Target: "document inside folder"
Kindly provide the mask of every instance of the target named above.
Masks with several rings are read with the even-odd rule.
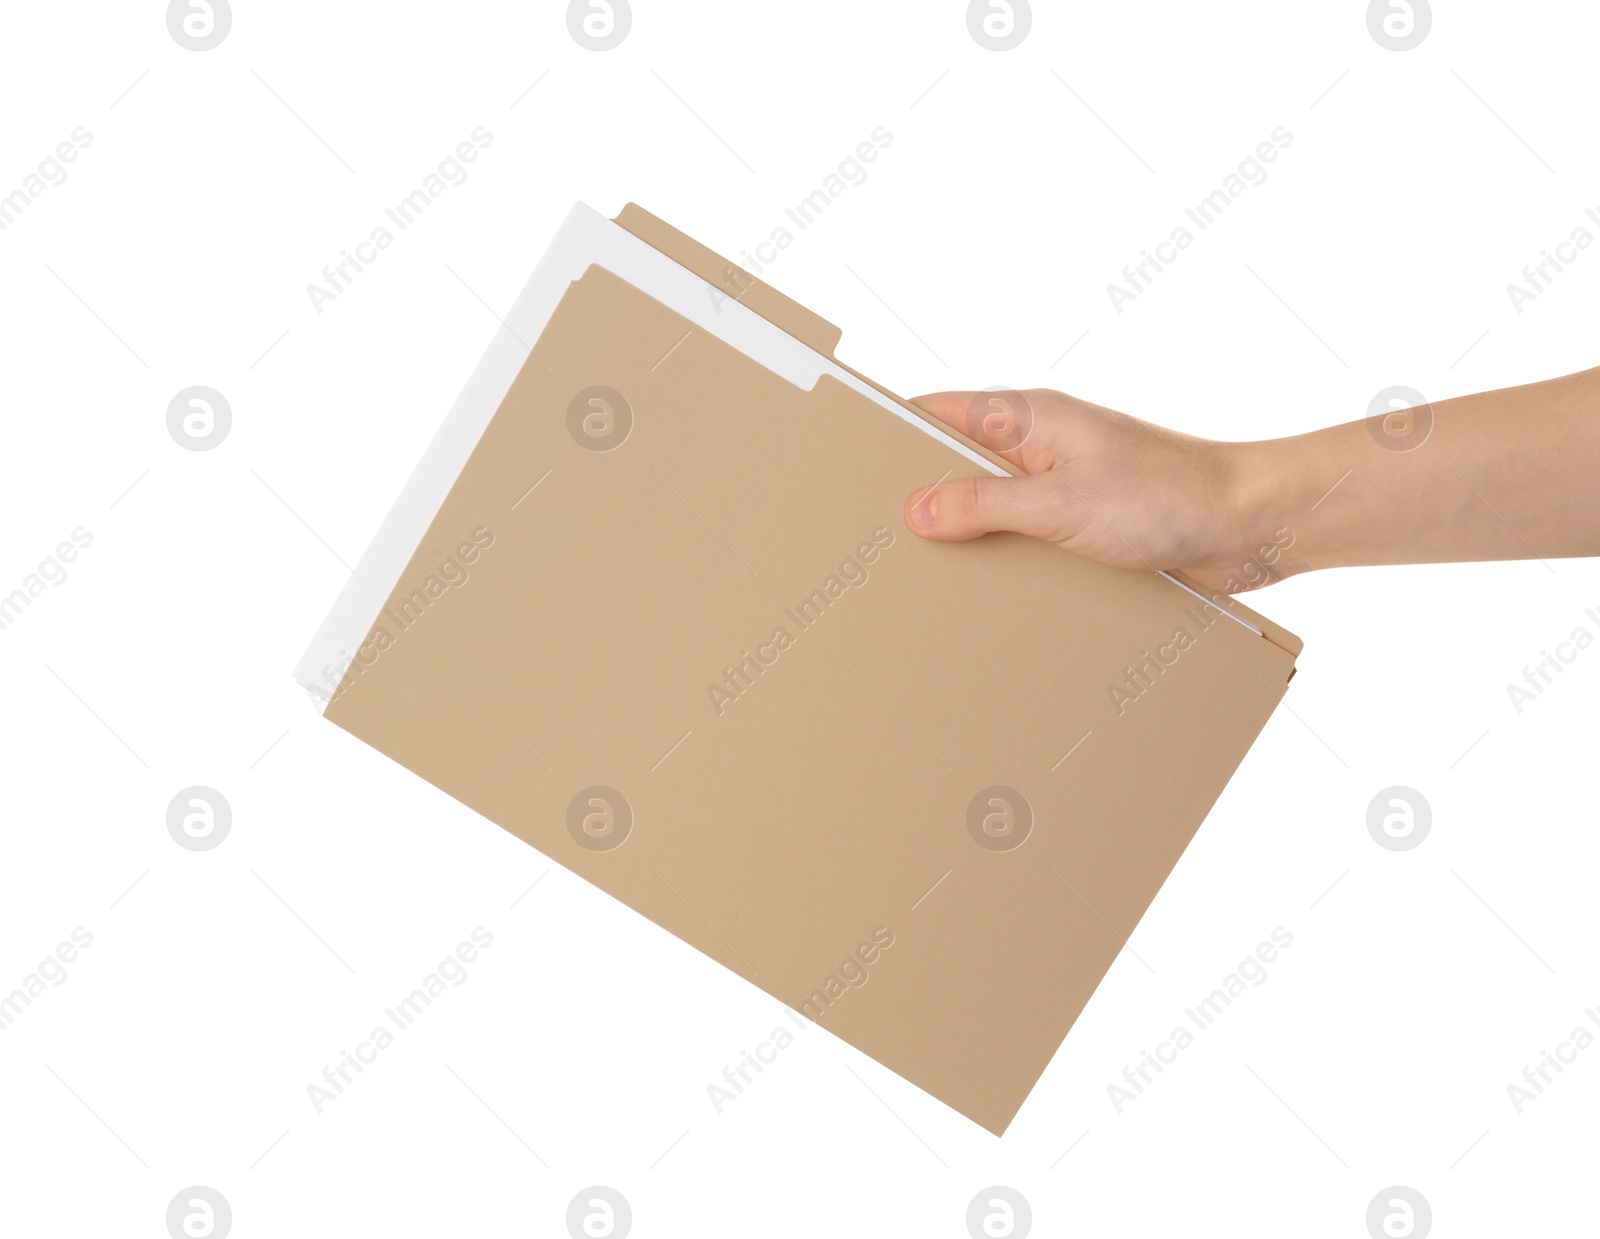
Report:
[[[1300,643],[1262,618],[1155,574],[1099,565],[1013,533],[957,544],[919,540],[901,524],[904,496],[940,476],[1012,471],[984,447],[939,426],[828,354],[835,332],[762,285],[744,304],[707,279],[706,257],[662,228],[649,240],[580,206],[530,280],[296,672],[332,722],[991,1131],[1005,1130],[1282,695]]]

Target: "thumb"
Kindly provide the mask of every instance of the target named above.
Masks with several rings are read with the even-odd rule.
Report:
[[[1061,517],[1059,487],[1048,473],[1021,477],[974,476],[943,482],[914,492],[907,500],[905,515],[907,526],[920,537],[937,540],[969,540],[994,531],[1013,531],[1054,541],[1060,537]]]

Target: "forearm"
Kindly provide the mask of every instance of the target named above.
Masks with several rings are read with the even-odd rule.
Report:
[[[1559,379],[1444,401],[1398,416],[1387,432],[1363,420],[1285,439],[1233,445],[1234,472],[1241,523],[1251,537],[1282,547],[1270,569],[1273,577],[1338,566],[1600,555],[1600,368]]]

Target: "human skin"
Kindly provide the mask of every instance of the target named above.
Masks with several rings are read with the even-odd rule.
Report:
[[[1188,436],[1055,391],[936,393],[916,398],[915,405],[1003,455],[1028,476],[958,478],[917,490],[906,501],[906,524],[919,537],[962,541],[1003,529],[1039,537],[1086,558],[1133,569],[1178,570],[1209,589],[1238,594],[1303,572],[1341,566],[1600,556],[1600,368],[1561,378],[1458,398],[1285,438],[1252,442],[1222,442]]]

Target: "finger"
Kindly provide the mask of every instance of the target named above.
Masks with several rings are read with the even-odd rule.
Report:
[[[908,527],[921,537],[937,540],[969,540],[994,531],[1013,531],[1057,542],[1064,534],[1059,489],[1047,474],[1020,478],[981,476],[958,479],[925,487],[907,498],[905,517]]]
[[[1029,394],[1011,389],[994,389],[985,391],[957,391],[933,393],[917,397],[913,403],[942,422],[1030,473],[1042,472],[1053,463],[1044,428],[1040,426],[1035,402]]]
[[[911,399],[910,403],[931,414],[946,424],[962,432],[966,433],[966,411],[973,399],[979,393],[971,391],[944,391],[917,396]]]

